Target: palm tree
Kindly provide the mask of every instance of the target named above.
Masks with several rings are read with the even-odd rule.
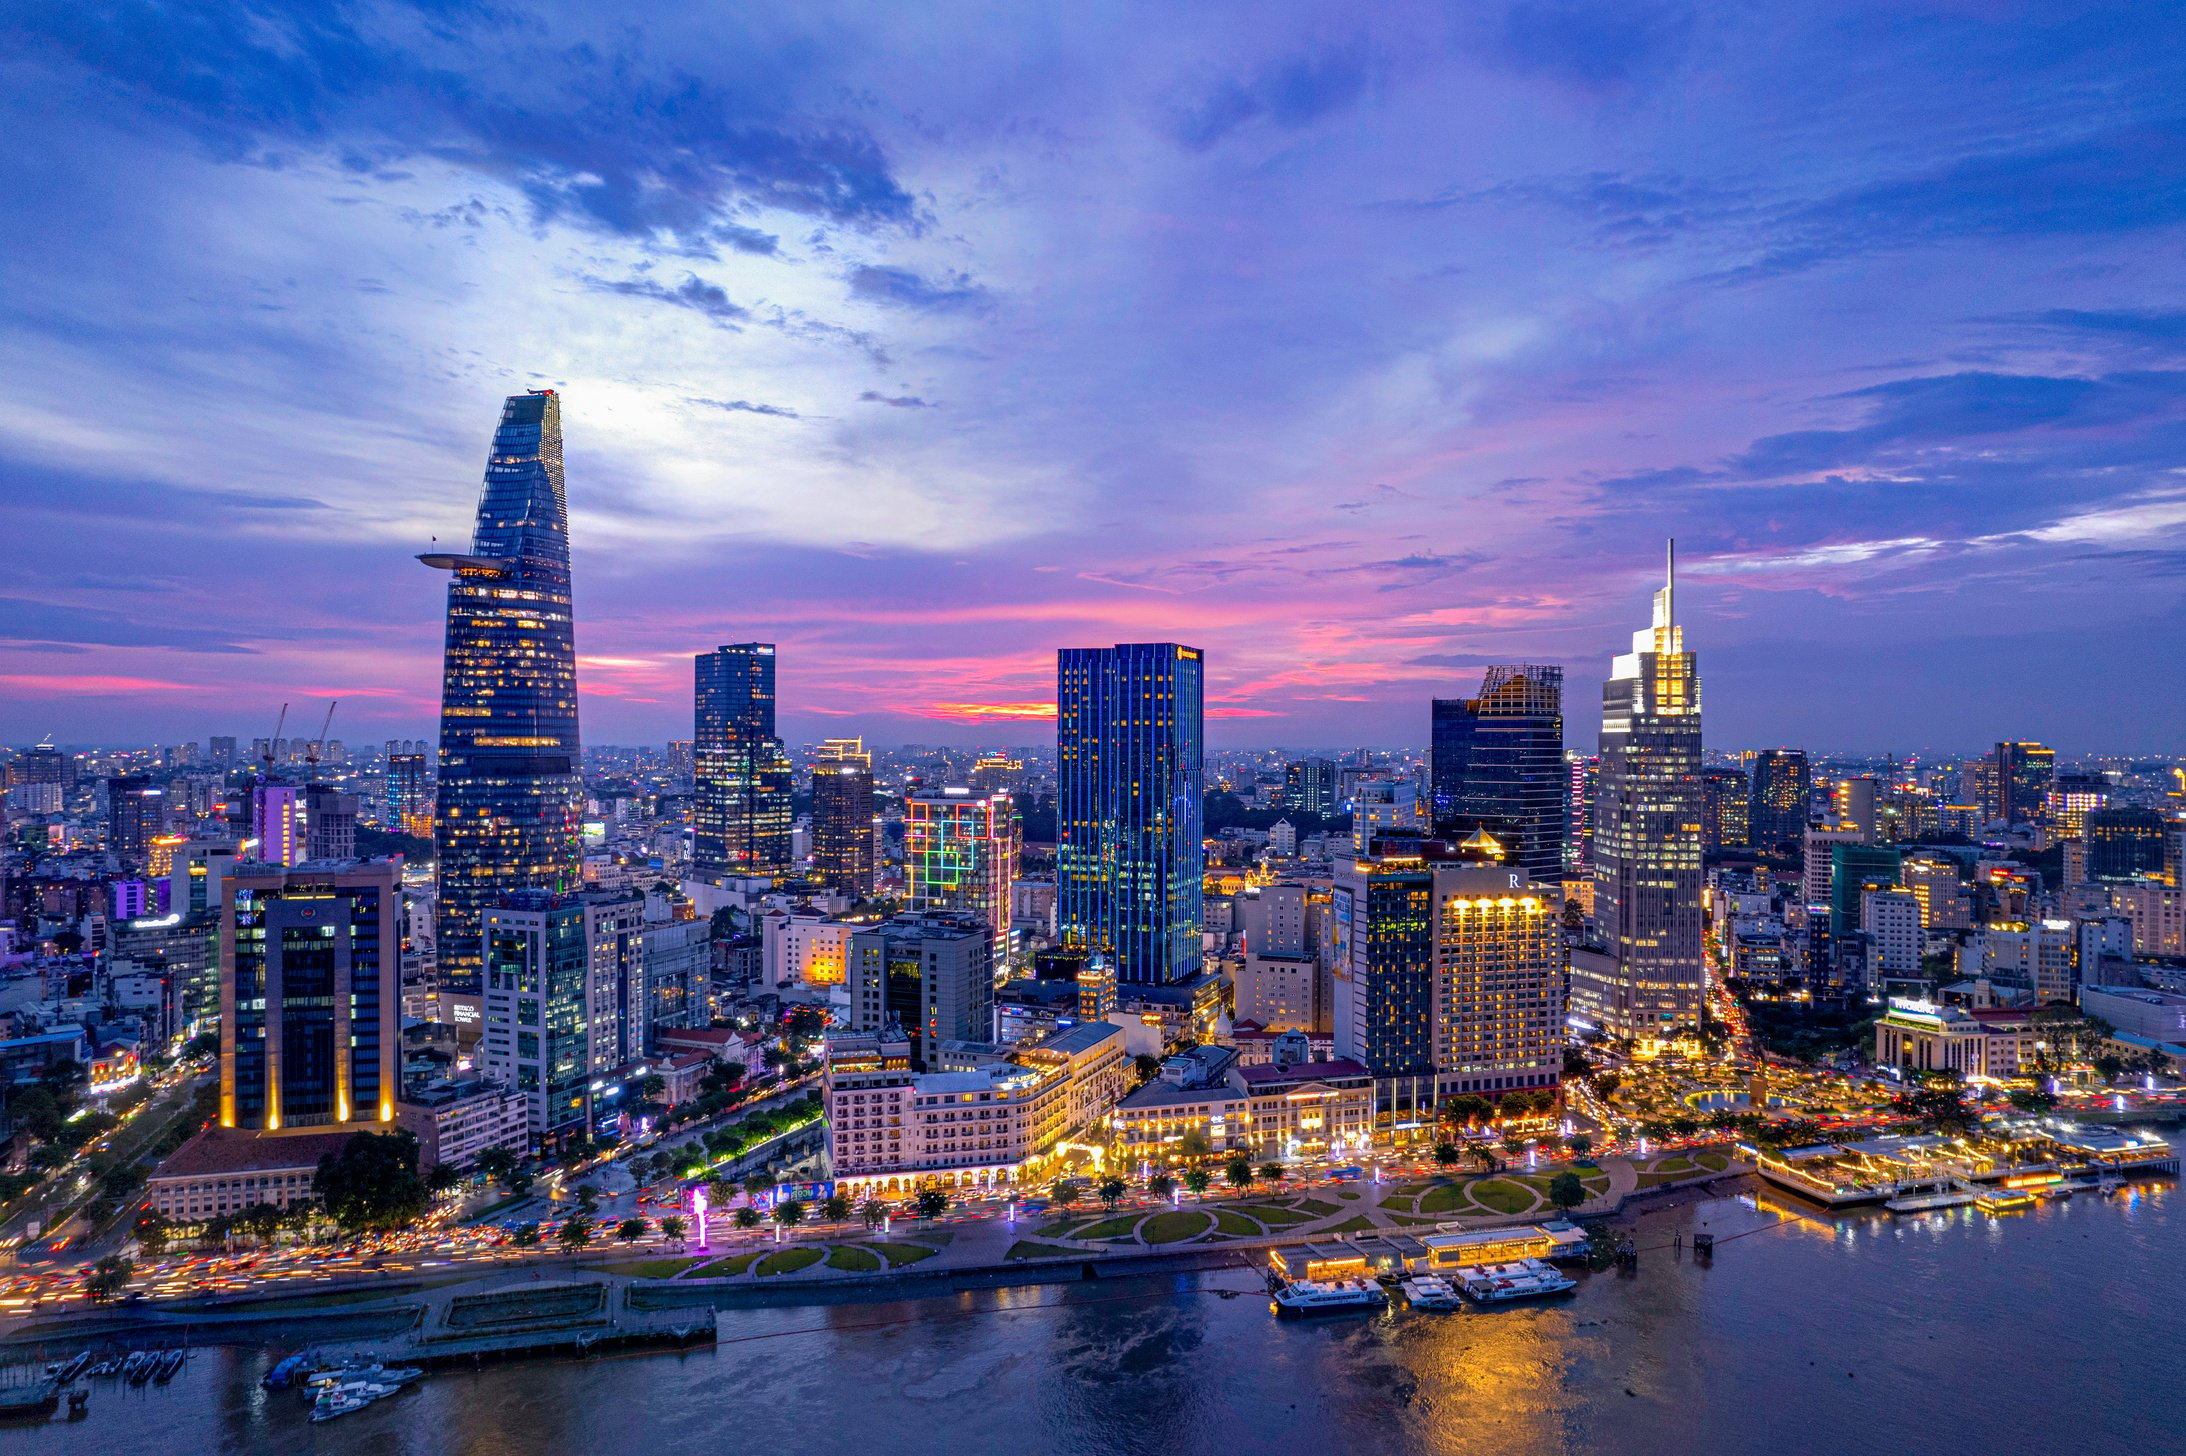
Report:
[[[671,1215],[661,1218],[659,1227],[665,1241],[679,1245],[685,1240],[687,1229],[686,1221],[680,1216]]]
[[[887,1206],[879,1200],[869,1198],[860,1204],[857,1210],[857,1216],[868,1230],[877,1228],[885,1221],[888,1215]]]
[[[1127,1186],[1121,1178],[1110,1176],[1099,1185],[1098,1193],[1104,1205],[1113,1210],[1127,1192]]]
[[[1457,1146],[1447,1141],[1442,1141],[1435,1144],[1432,1150],[1432,1158],[1437,1165],[1446,1170],[1461,1160],[1462,1154]]]
[[[1177,1181],[1165,1172],[1151,1177],[1147,1184],[1149,1193],[1157,1199],[1169,1199],[1177,1189]]]

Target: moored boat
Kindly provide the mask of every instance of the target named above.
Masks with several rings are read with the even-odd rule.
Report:
[[[1463,1267],[1454,1272],[1455,1283],[1465,1296],[1483,1304],[1505,1302],[1564,1293],[1576,1287],[1576,1281],[1541,1260],[1527,1259],[1509,1263]]]
[[[1377,1284],[1365,1280],[1319,1280],[1303,1279],[1284,1284],[1272,1296],[1280,1312],[1302,1314],[1368,1309],[1386,1302],[1386,1295]]]
[[[1447,1280],[1433,1274],[1422,1274],[1402,1281],[1400,1286],[1411,1308],[1432,1311],[1446,1311],[1461,1308],[1462,1300],[1457,1288]]]

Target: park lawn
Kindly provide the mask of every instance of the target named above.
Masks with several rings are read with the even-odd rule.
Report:
[[[1256,1218],[1271,1231],[1310,1221],[1319,1216],[1279,1207],[1267,1207],[1248,1205],[1242,1210]]]
[[[1065,1247],[1028,1240],[1019,1240],[1011,1245],[1005,1256],[1005,1261],[1010,1261],[1073,1256],[1080,1252]]]
[[[1215,1213],[1217,1228],[1223,1234],[1242,1237],[1256,1237],[1268,1232],[1264,1226],[1244,1214],[1228,1209],[1216,1209]]]
[[[1340,1206],[1313,1198],[1302,1198],[1295,1203],[1294,1207],[1314,1217],[1323,1217],[1340,1212]]]
[[[1465,1184],[1448,1183],[1438,1185],[1432,1188],[1417,1201],[1417,1211],[1423,1215],[1453,1212],[1466,1208],[1471,1202]]]
[[[1056,1237],[1073,1236],[1070,1231],[1086,1223],[1086,1215],[1081,1214],[1056,1220],[1038,1229],[1037,1233],[1044,1237]]]
[[[833,1248],[828,1257],[828,1267],[851,1272],[877,1272],[885,1266],[882,1258],[869,1249],[854,1245],[842,1245]]]
[[[1730,1165],[1732,1159],[1728,1153],[1712,1150],[1696,1154],[1694,1161],[1710,1171],[1719,1172],[1725,1171]]]
[[[1336,1234],[1363,1231],[1377,1227],[1369,1216],[1361,1214],[1319,1232],[1329,1234]]]
[[[1440,1184],[1436,1182],[1424,1182],[1398,1186],[1385,1196],[1384,1203],[1394,1196],[1408,1199],[1415,1199]]]
[[[760,1278],[797,1272],[819,1262],[823,1255],[823,1250],[815,1246],[805,1245],[781,1249],[769,1254],[757,1265],[756,1273]]]
[[[860,1246],[872,1249],[886,1259],[891,1268],[900,1267],[932,1257],[937,1253],[937,1249],[918,1244],[884,1242]]]
[[[1128,1236],[1135,1229],[1142,1214],[1133,1214],[1106,1219],[1083,1229],[1073,1237],[1088,1240],[1102,1240]]]
[[[1471,1196],[1479,1205],[1499,1213],[1517,1214],[1532,1210],[1538,1203],[1537,1190],[1512,1179],[1488,1178],[1471,1185]]]
[[[1200,1211],[1186,1211],[1178,1210],[1158,1214],[1147,1220],[1141,1235],[1145,1242],[1151,1244],[1165,1244],[1185,1241],[1208,1231],[1210,1224],[1207,1215]]]
[[[756,1250],[715,1260],[692,1271],[693,1277],[716,1278],[732,1277],[743,1274],[762,1251]]]
[[[657,1279],[671,1278],[701,1261],[696,1258],[663,1257],[650,1259],[627,1260],[586,1267],[597,1272],[638,1278]]]

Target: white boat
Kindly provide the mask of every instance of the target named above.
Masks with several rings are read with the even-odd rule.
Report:
[[[1447,1280],[1433,1274],[1423,1274],[1402,1281],[1400,1287],[1411,1307],[1424,1310],[1437,1311],[1453,1310],[1461,1307],[1462,1301],[1458,1289]]]
[[[328,1420],[360,1410],[376,1401],[397,1393],[403,1385],[367,1380],[352,1380],[325,1387],[314,1403],[310,1419],[315,1422]]]
[[[1540,1259],[1526,1259],[1508,1263],[1463,1267],[1454,1271],[1455,1282],[1464,1295],[1481,1303],[1497,1303],[1564,1293],[1576,1287],[1576,1281]]]
[[[1980,1195],[1974,1192],[1959,1190],[1945,1191],[1908,1194],[1898,1196],[1885,1201],[1884,1207],[1893,1213],[1923,1212],[1971,1205]]]
[[[1294,1281],[1278,1288],[1273,1297],[1280,1311],[1298,1314],[1369,1308],[1386,1302],[1386,1295],[1376,1283],[1364,1280],[1341,1280],[1317,1281],[1308,1279]]]

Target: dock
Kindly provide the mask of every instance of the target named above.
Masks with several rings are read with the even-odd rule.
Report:
[[[429,1292],[420,1303],[413,1326],[401,1336],[363,1346],[357,1354],[392,1365],[413,1365],[426,1368],[473,1367],[500,1360],[546,1356],[583,1356],[642,1348],[678,1349],[715,1343],[718,1319],[713,1308],[651,1308],[630,1298],[639,1281],[609,1275],[551,1279],[532,1274],[511,1274]]]

